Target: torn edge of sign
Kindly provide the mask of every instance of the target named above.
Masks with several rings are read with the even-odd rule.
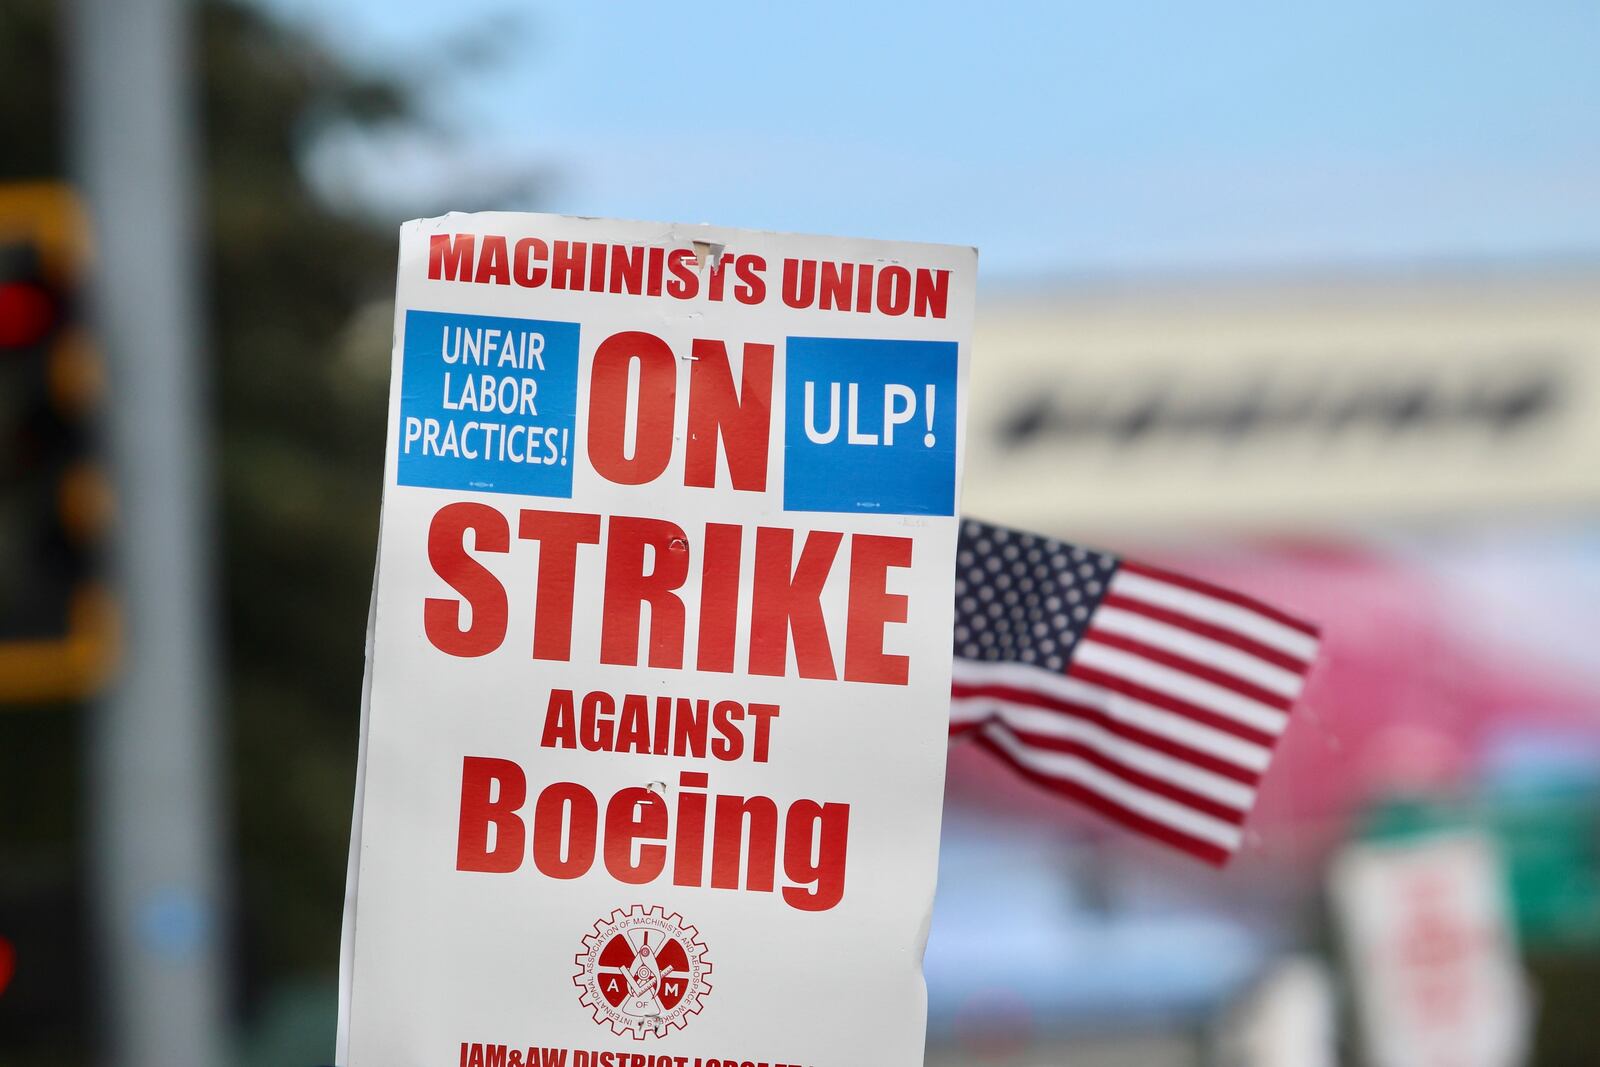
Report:
[[[726,244],[697,239],[693,239],[691,243],[697,259],[697,268],[703,272],[708,263],[714,272],[719,269],[721,259],[726,250]]]

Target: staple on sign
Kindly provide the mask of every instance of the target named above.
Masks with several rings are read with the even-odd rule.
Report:
[[[703,271],[707,264],[708,258],[713,271],[717,269],[726,247],[723,243],[695,240],[692,243],[697,259],[698,268]]]

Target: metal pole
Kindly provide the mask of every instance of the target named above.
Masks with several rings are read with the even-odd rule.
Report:
[[[114,1067],[217,1067],[226,1063],[219,793],[215,764],[218,737],[206,495],[208,445],[203,424],[194,208],[200,191],[195,172],[195,99],[190,50],[192,11],[183,0],[75,0],[69,26],[77,175],[86,193],[98,246],[93,302],[110,372],[108,443],[119,503],[113,566],[125,614],[122,669],[88,732],[94,903],[107,1008],[104,1060]]]

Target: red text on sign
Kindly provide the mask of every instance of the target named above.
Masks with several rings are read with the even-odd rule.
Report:
[[[456,870],[493,874],[516,873],[530,855],[537,870],[546,877],[568,880],[584,877],[598,863],[618,882],[642,886],[669,875],[674,886],[779,893],[784,902],[799,911],[831,910],[844,894],[850,808],[847,804],[798,799],[784,810],[769,796],[708,795],[708,774],[683,771],[672,805],[660,793],[645,787],[624,787],[602,803],[585,785],[569,781],[549,782],[529,804],[529,785],[523,767],[508,759],[468,756],[463,761]],[[778,890],[779,869],[787,883]]]
[[[886,649],[888,627],[908,621],[908,596],[891,590],[892,573],[912,566],[912,540],[906,537],[813,530],[802,535],[791,528],[707,523],[692,541],[683,528],[665,519],[521,509],[517,514],[515,543],[539,546],[533,593],[531,655],[535,660],[571,660],[579,556],[600,551],[604,562],[599,622],[599,661],[605,664],[685,669],[692,632],[695,670],[735,673],[741,627],[748,650],[742,668],[753,675],[906,685],[909,658]],[[424,630],[433,647],[459,658],[482,656],[502,648],[510,631],[511,601],[506,588],[485,561],[513,551],[512,522],[502,510],[477,502],[456,502],[439,509],[429,526],[427,558],[454,595],[427,598],[423,606]],[[826,606],[824,591],[848,543],[844,608]],[[752,582],[747,604],[738,593],[749,541]],[[697,598],[687,591],[692,568],[701,572]]]

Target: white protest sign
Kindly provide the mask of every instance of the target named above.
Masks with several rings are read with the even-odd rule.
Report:
[[[1332,899],[1343,931],[1370,1064],[1376,1067],[1515,1067],[1527,1059],[1530,1013],[1499,863],[1488,837],[1474,831],[1455,831],[1412,841],[1348,846],[1335,860],[1330,875]]]
[[[947,733],[958,496],[977,255],[963,248],[523,214],[476,214],[411,222],[402,228],[383,504],[344,947],[339,1060],[341,1067],[681,1067],[913,1065],[922,1063],[926,1001],[920,966],[934,887]]]

